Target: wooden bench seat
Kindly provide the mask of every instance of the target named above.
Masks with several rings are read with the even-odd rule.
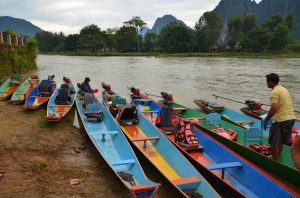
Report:
[[[180,107],[171,108],[174,110],[177,111],[182,111],[186,110],[186,108]]]
[[[243,165],[239,162],[230,162],[226,163],[222,163],[210,165],[206,167],[209,170],[216,170],[221,169],[222,171],[222,179],[224,179],[224,173],[226,172],[224,172],[226,168],[233,168],[242,167]]]
[[[249,120],[244,120],[240,121],[235,121],[236,123],[241,125],[244,124],[253,124],[253,121]]]
[[[123,165],[130,164],[134,164],[136,161],[133,159],[130,159],[126,160],[121,160],[115,161],[110,164],[113,166]]]
[[[150,136],[148,137],[134,138],[131,140],[134,142],[144,141],[143,149],[144,148],[148,147],[147,146],[146,142],[149,141],[154,140],[158,140],[161,138],[158,136]]]
[[[116,135],[120,132],[116,131],[96,131],[94,132],[88,133],[92,135],[97,134],[102,135],[102,141],[105,141],[105,135]]]
[[[174,185],[178,186],[179,185],[188,184],[192,184],[200,182],[200,178],[199,178],[195,176],[196,177],[191,177],[176,179],[171,181]]]

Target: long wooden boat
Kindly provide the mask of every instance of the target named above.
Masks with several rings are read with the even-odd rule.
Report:
[[[4,81],[0,87],[0,101],[3,100],[4,100],[12,96],[12,95],[18,88],[20,84],[20,81],[17,79],[6,79],[8,80]]]
[[[29,93],[35,88],[39,85],[39,81],[38,77],[33,75],[25,80],[18,88],[13,94],[11,98],[11,103],[14,104],[19,104],[25,101]]]
[[[193,132],[196,136],[198,141],[198,147],[186,147],[175,142],[175,130],[167,130],[163,128],[159,128],[161,132],[172,142],[176,145],[179,150],[197,167],[201,174],[207,175],[208,179],[216,185],[219,185],[223,188],[232,188],[226,192],[231,192],[232,197],[244,196],[247,197],[295,197],[297,194],[283,185],[283,184],[242,157],[232,152],[223,145],[206,134],[202,130],[197,127],[194,127]],[[132,102],[141,113],[143,113],[146,118],[155,125],[160,117],[162,105],[157,103],[146,96],[141,94],[141,99],[132,99]],[[172,115],[172,123],[176,122],[181,119],[175,114]],[[268,186],[271,190],[267,190],[264,186]],[[177,124],[172,124],[175,128]],[[215,177],[211,176],[212,173]],[[258,182],[252,182],[254,181],[260,181]]]
[[[266,130],[263,130],[263,128],[263,121],[260,119],[256,119],[256,118],[233,110],[222,105],[219,105],[208,101],[202,100],[194,100],[194,103],[200,107],[204,112],[208,114],[211,113],[217,113],[221,115],[223,117],[221,117],[224,121],[240,125],[247,129],[251,127],[253,127],[258,128],[264,131],[263,132],[263,135],[267,137],[269,136],[269,126]],[[298,133],[300,129],[300,122],[296,120],[295,124],[293,128],[293,131],[291,139],[293,143],[294,142]]]
[[[230,140],[224,137],[213,132],[212,129],[219,127],[212,123],[208,122],[207,116],[213,114],[206,114],[171,101],[171,106],[182,110],[177,111],[178,115],[188,119],[198,119],[198,123],[197,125],[203,132],[217,140],[228,147],[235,152],[248,160],[258,166],[278,176],[286,181],[290,184],[295,186],[296,190],[299,190],[300,184],[300,171],[297,170],[291,156],[290,147],[284,145],[279,161],[274,160],[253,150],[249,149],[248,144],[259,144],[261,143],[268,144],[266,138],[261,136],[261,134],[258,130],[254,128],[246,129],[240,126],[221,120],[220,125],[225,129],[232,129],[238,133],[237,137],[235,141]],[[164,101],[166,100],[161,100],[160,103],[164,105],[168,103],[170,106],[170,102]]]
[[[136,112],[137,117],[133,120],[131,119],[128,120],[121,116],[125,114],[119,113],[119,119],[115,119],[120,123],[122,123],[121,128],[124,133],[139,152],[146,157],[169,182],[180,192],[182,197],[193,197],[191,196],[200,197],[220,197],[218,193],[214,189],[198,172],[188,161],[166,137],[158,131],[159,130],[140,113]],[[135,110],[127,103],[125,99],[119,96],[115,92],[111,92],[108,94],[104,93],[103,102],[107,109],[111,109],[114,105],[121,106],[124,112],[129,113]],[[108,101],[107,98],[113,99],[112,101]],[[131,122],[131,124],[127,123]]]
[[[51,90],[50,92],[43,93],[45,92],[40,92],[41,83],[43,83],[43,81],[42,81],[39,86],[33,89],[29,94],[25,101],[25,105],[24,103],[23,108],[26,110],[34,110],[40,108],[40,107],[48,102],[51,96],[55,90]]]
[[[103,121],[99,122],[93,120],[88,116],[90,112],[89,112],[83,107],[83,103],[81,99],[81,95],[79,91],[76,96],[76,105],[80,120],[89,138],[92,142],[99,153],[115,174],[120,180],[126,188],[128,188],[134,197],[144,198],[149,197],[154,197],[160,185],[156,183],[149,181],[145,175],[141,167],[139,162],[124,135],[113,118],[105,108],[99,101],[98,99],[94,99],[96,104],[93,104],[96,109],[89,109],[94,113],[98,111],[103,115]]]
[[[56,99],[58,95],[62,88],[62,86],[59,87],[52,95],[48,103],[47,108],[47,112],[45,117],[44,117],[47,121],[52,122],[57,122],[59,121],[70,111],[74,104],[76,93],[71,93],[72,92],[70,91],[75,90],[72,84],[69,84],[68,87],[68,92],[72,94],[70,94],[71,101],[57,101]]]

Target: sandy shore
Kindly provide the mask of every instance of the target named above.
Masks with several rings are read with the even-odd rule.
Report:
[[[67,120],[54,126],[48,125],[44,123],[42,116],[46,111],[42,109],[35,112],[27,113],[19,106],[12,105],[7,102],[0,102],[0,197],[130,197],[126,188],[122,186],[109,168],[97,154],[82,131],[73,127],[71,122]],[[74,185],[70,184],[71,179],[78,179],[80,184]]]

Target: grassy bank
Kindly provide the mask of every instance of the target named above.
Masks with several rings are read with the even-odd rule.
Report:
[[[9,76],[15,73],[25,73],[29,71],[37,69],[36,60],[37,54],[36,56],[36,51],[26,46],[27,47],[22,47],[17,49],[13,51],[8,49],[3,49],[0,53],[0,78],[4,78]]]
[[[234,58],[257,58],[262,59],[283,58],[300,58],[300,53],[252,53],[224,52],[202,53],[178,53],[170,54],[153,52],[155,53],[146,53],[142,52],[138,53],[137,52],[129,53],[107,52],[99,53],[77,52],[72,53],[66,52],[61,52],[57,53],[53,52],[54,53],[47,53],[50,55],[57,55],[78,56],[122,56],[124,57],[129,56],[133,56],[154,57],[175,57],[173,58],[180,57],[206,57],[227,58],[225,57]]]

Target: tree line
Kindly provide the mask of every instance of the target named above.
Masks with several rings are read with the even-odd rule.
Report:
[[[76,53],[85,52],[89,53],[110,52],[151,52],[174,53],[199,52],[207,52],[219,50],[226,50],[244,52],[280,52],[286,49],[287,45],[296,43],[290,35],[293,28],[293,16],[290,14],[286,16],[278,15],[273,16],[263,24],[256,24],[256,16],[252,14],[241,16],[234,16],[228,21],[226,26],[222,27],[222,20],[215,12],[211,11],[203,14],[196,23],[193,29],[181,23],[172,23],[162,28],[159,34],[149,32],[143,37],[138,33],[145,28],[146,24],[140,17],[136,16],[130,20],[123,23],[123,27],[104,30],[94,24],[83,27],[78,34],[73,34],[66,36],[62,33],[43,32],[37,33],[35,37],[38,42],[40,52],[72,52]]]

